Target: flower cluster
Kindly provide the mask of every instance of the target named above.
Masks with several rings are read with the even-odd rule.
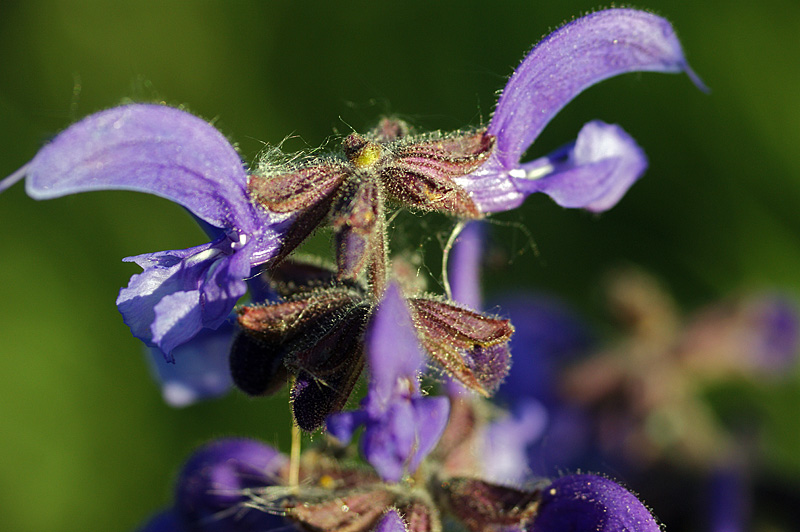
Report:
[[[310,432],[325,428],[329,443],[289,462],[272,448],[249,440],[220,440],[200,450],[186,465],[178,481],[174,507],[144,527],[150,531],[270,530],[288,526],[306,530],[438,531],[454,525],[473,531],[659,530],[655,520],[634,495],[611,480],[594,475],[570,475],[550,481],[528,475],[523,449],[542,434],[537,412],[529,409],[513,419],[486,401],[509,375],[512,323],[506,318],[481,312],[473,224],[455,245],[446,295],[426,293],[392,261],[387,234],[392,209],[439,212],[464,223],[518,207],[530,193],[543,192],[561,206],[599,212],[612,208],[647,168],[643,151],[621,127],[596,121],[585,124],[575,141],[533,162],[522,160],[526,151],[560,109],[587,87],[611,76],[635,71],[684,72],[700,87],[668,22],[648,12],[611,8],[577,19],[549,35],[527,55],[509,80],[487,125],[464,131],[420,134],[403,121],[385,117],[370,133],[346,135],[338,152],[245,166],[227,139],[208,123],[181,110],[161,105],[134,104],[114,108],[89,116],[61,133],[19,171],[0,183],[0,191],[25,177],[27,194],[38,200],[92,190],[125,189],[159,195],[186,207],[209,235],[210,243],[187,249],[152,253],[126,258],[143,268],[120,292],[116,302],[126,324],[152,350],[167,400],[176,406],[225,392],[232,384],[249,395],[273,394],[288,383],[296,427]],[[320,227],[333,232],[334,263],[298,260],[292,253]],[[358,410],[344,410],[365,368],[368,388]],[[359,434],[362,463],[346,445]],[[428,391],[437,379],[447,393],[432,397]],[[235,307],[248,292],[249,304]]]

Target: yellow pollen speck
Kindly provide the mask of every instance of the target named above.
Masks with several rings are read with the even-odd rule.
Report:
[[[556,494],[556,490],[555,488],[551,488],[549,491],[549,493],[551,496],[555,496]]]
[[[381,157],[381,147],[374,143],[368,143],[362,148],[361,148],[352,160],[353,165],[360,169],[374,165]]]
[[[335,480],[329,475],[324,475],[320,477],[318,482],[319,486],[326,489],[333,489],[335,486]]]

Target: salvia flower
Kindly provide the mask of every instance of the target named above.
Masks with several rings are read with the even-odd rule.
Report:
[[[383,269],[383,213],[385,198],[391,198],[410,208],[442,212],[462,218],[480,218],[489,213],[516,208],[530,193],[545,192],[562,206],[601,211],[611,208],[648,166],[645,155],[632,138],[619,127],[596,121],[586,124],[574,143],[538,160],[521,164],[520,159],[555,113],[586,88],[611,76],[633,71],[687,72],[699,87],[704,88],[688,66],[676,36],[667,20],[645,12],[626,9],[610,9],[583,17],[552,33],[531,51],[505,86],[489,126],[475,131],[417,136],[401,121],[384,119],[369,135],[349,134],[342,143],[342,153],[308,158],[290,166],[267,164],[249,179],[249,189],[255,200],[273,212],[295,214],[293,223],[282,246],[281,256],[285,256],[321,223],[329,223],[336,231],[339,278],[355,278],[369,264],[370,270]]]
[[[0,191],[25,176],[27,194],[36,199],[48,199],[86,191],[120,189],[144,192],[164,197],[183,206],[199,219],[212,238],[210,243],[187,249],[144,254],[124,259],[138,264],[145,271],[132,277],[127,287],[120,291],[117,304],[125,322],[137,337],[167,354],[196,335],[203,328],[216,329],[225,321],[239,298],[246,292],[246,281],[253,266],[266,262],[277,252],[280,241],[280,217],[252,204],[246,190],[247,174],[238,154],[225,137],[207,122],[181,110],[160,105],[135,104],[113,108],[90,116],[68,128],[40,150],[28,164],[0,184]]]
[[[398,482],[406,472],[413,473],[423,459],[433,448],[444,430],[448,418],[449,404],[446,397],[423,397],[419,388],[419,377],[426,361],[416,334],[410,311],[397,285],[393,283],[387,287],[385,295],[372,316],[365,342],[370,373],[369,390],[360,410],[335,414],[327,422],[328,432],[345,442],[350,440],[355,429],[363,424],[366,428],[361,440],[362,450],[367,460],[385,481]]]
[[[644,171],[647,163],[642,151],[628,134],[618,127],[600,122],[590,122],[582,129],[574,143],[548,156],[526,163],[521,163],[521,158],[551,119],[569,102],[589,86],[613,76],[629,72],[650,71],[671,73],[686,72],[699,88],[705,88],[688,66],[677,38],[668,21],[650,13],[629,9],[608,9],[582,17],[553,32],[535,46],[518,67],[503,90],[486,133],[495,138],[495,146],[487,161],[471,174],[454,180],[465,188],[483,214],[517,208],[530,193],[543,192],[565,207],[602,211],[611,208]]]

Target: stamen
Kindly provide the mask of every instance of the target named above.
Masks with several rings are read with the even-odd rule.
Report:
[[[232,241],[231,244],[231,249],[235,251],[242,248],[247,243],[248,239],[248,235],[243,233],[238,235],[234,234],[229,236],[229,238],[232,236],[238,236],[238,240]]]
[[[518,179],[535,180],[539,179],[548,175],[554,171],[554,166],[548,163],[536,168],[525,170],[527,169],[519,168],[513,169],[508,172],[509,177]]]
[[[215,247],[210,248],[185,259],[185,266],[191,266],[203,262],[208,261],[222,254],[221,250]]]

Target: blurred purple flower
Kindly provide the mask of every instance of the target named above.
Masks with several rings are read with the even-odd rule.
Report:
[[[522,483],[536,476],[548,476],[554,467],[563,467],[583,449],[589,429],[588,421],[582,412],[565,404],[557,395],[556,385],[559,368],[590,346],[590,334],[582,322],[561,302],[531,292],[500,298],[498,306],[516,327],[508,347],[514,355],[513,367],[498,390],[497,397],[510,408],[508,415],[489,424],[484,431],[482,447],[484,477],[488,480],[503,483]],[[483,305],[480,287],[481,263],[485,253],[485,226],[470,221],[456,238],[449,258],[448,277],[452,296],[455,300],[479,308]],[[466,394],[466,388],[449,378],[445,383],[450,396]]]
[[[545,435],[549,419],[548,413],[542,404],[534,400],[520,402],[514,413],[509,412],[507,416],[493,421],[486,427],[481,448],[483,480],[506,485],[523,485],[534,477],[533,470],[530,464],[529,448]]]
[[[186,532],[174,510],[170,509],[162,512],[151,517],[144,525],[137,529],[137,532]]]
[[[241,439],[221,439],[200,448],[185,464],[176,482],[174,507],[157,515],[142,527],[138,532],[256,532],[287,529],[287,522],[279,515],[245,505],[250,501],[247,489],[257,490],[281,483],[280,475],[287,462],[286,458],[272,447],[253,440]]]
[[[355,429],[363,424],[366,428],[361,441],[362,450],[366,459],[386,481],[395,482],[400,480],[405,472],[413,472],[438,441],[447,423],[449,411],[449,399],[442,397],[422,397],[419,386],[419,375],[425,364],[425,358],[416,333],[409,309],[398,286],[392,282],[387,288],[383,298],[370,320],[365,338],[370,377],[368,392],[359,410],[334,414],[328,418],[328,432],[344,442],[349,441]]]
[[[467,190],[483,214],[516,208],[533,192],[543,192],[565,207],[602,211],[612,208],[648,166],[644,153],[630,136],[617,126],[595,121],[585,125],[574,142],[552,154],[523,164],[521,158],[551,119],[568,103],[588,87],[610,77],[628,72],[647,71],[671,73],[686,72],[699,88],[705,88],[686,62],[679,42],[669,22],[653,14],[631,9],[608,9],[582,17],[553,32],[533,48],[514,73],[502,93],[487,131],[496,137],[496,147],[485,164],[471,174],[453,179]]]
[[[748,525],[752,502],[752,487],[745,468],[740,464],[729,464],[724,467],[719,467],[713,470],[709,479],[707,488],[708,493],[709,531],[714,532],[743,532],[750,529]]]
[[[0,191],[26,176],[26,191],[33,199],[48,199],[85,191],[120,189],[155,194],[180,204],[193,214],[213,239],[210,243],[187,249],[144,254],[124,259],[138,264],[145,271],[132,277],[128,286],[120,291],[117,304],[125,322],[136,336],[150,346],[160,348],[169,358],[173,350],[193,337],[203,328],[216,329],[225,321],[237,301],[246,291],[245,281],[254,266],[264,263],[277,252],[283,219],[254,205],[246,194],[247,175],[239,155],[224,136],[206,121],[180,110],[160,105],[135,104],[118,107],[94,114],[71,126],[42,148],[28,164],[0,183]]]
[[[684,358],[691,362],[693,369],[704,369],[709,375],[731,373],[738,373],[745,376],[756,374],[782,376],[796,364],[800,345],[800,315],[795,304],[785,294],[773,293],[764,293],[750,296],[741,300],[709,306],[691,321],[683,338]]]
[[[585,325],[562,302],[529,292],[499,299],[499,305],[517,328],[509,346],[513,355],[514,367],[498,390],[497,398],[510,409],[509,420],[495,423],[487,429],[487,436],[507,446],[506,455],[516,454],[523,457],[527,467],[516,470],[517,477],[549,476],[555,471],[574,466],[574,461],[585,452],[591,425],[586,413],[564,401],[557,389],[559,371],[579,354],[585,352],[591,344],[590,335]],[[503,454],[495,454],[487,463],[487,470],[501,467]],[[514,437],[509,436],[515,426],[518,431]],[[514,469],[508,468],[509,473],[514,473]]]

